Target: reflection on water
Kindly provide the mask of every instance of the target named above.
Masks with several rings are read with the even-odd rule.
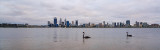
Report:
[[[160,29],[158,28],[0,28],[0,50],[160,50],[159,45],[160,47]],[[82,38],[84,30],[87,36],[88,35],[92,37],[93,38],[85,39]],[[132,37],[130,37],[126,36],[126,32],[128,32],[134,36]]]
[[[130,37],[126,36],[126,43],[130,43],[130,41],[129,40],[133,37]]]
[[[54,36],[53,34],[54,38],[53,36],[54,42],[57,42],[57,30],[55,30],[57,29],[53,30],[54,32]]]

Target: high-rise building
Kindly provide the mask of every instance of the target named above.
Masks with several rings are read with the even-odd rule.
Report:
[[[50,21],[48,21],[48,25],[52,24],[50,22]]]
[[[78,21],[77,19],[75,24],[76,24],[77,27],[78,25]]]
[[[63,21],[61,25],[63,28],[65,26]]]
[[[58,27],[57,20],[56,16],[54,19],[54,26],[57,27]]]
[[[52,22],[48,21],[48,26],[51,27],[51,23]]]
[[[123,23],[121,21],[120,23],[120,27],[123,27]]]
[[[82,27],[85,27],[86,25],[87,24],[83,24]]]
[[[62,19],[60,17],[59,25],[62,25]]]
[[[116,22],[113,22],[112,25],[114,27],[116,27]]]
[[[130,27],[130,20],[126,20],[126,26],[125,24],[126,27]]]
[[[106,27],[109,27],[109,23],[107,21]]]
[[[54,20],[54,24],[57,24],[57,18],[55,16]]]
[[[130,25],[130,20],[128,20],[127,19],[126,24]]]
[[[66,19],[66,17],[64,22],[66,26],[67,23]]]
[[[137,20],[135,26],[138,27],[139,27],[140,23],[139,25],[139,21],[138,23]]]
[[[72,21],[72,26],[74,26],[74,21]]]
[[[120,23],[118,21],[117,23],[117,27],[120,27]]]
[[[66,25],[68,28],[70,24],[69,21],[67,21]]]
[[[103,21],[103,26],[106,27],[105,21]]]
[[[103,25],[105,25],[105,21],[103,21]]]
[[[91,24],[90,25],[90,21],[88,24],[89,28]]]

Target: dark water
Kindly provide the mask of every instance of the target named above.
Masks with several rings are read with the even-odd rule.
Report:
[[[0,28],[0,50],[160,50],[160,28]],[[86,35],[91,36],[91,38],[89,39],[83,39],[82,36],[82,32],[85,31]],[[126,37],[126,33],[124,32],[129,32],[129,34],[131,34],[135,37]]]

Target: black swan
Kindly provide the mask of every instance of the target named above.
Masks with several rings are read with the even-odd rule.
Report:
[[[132,37],[132,35],[129,35],[127,31],[126,34],[127,32],[127,37]]]
[[[84,36],[85,34],[83,31],[83,38],[87,38],[85,39],[90,38],[92,37],[86,36]]]

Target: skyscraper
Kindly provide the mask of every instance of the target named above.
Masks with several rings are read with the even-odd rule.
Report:
[[[114,27],[116,27],[116,22],[113,22],[112,25]]]
[[[78,26],[78,20],[76,20],[76,26]]]
[[[117,27],[120,27],[120,22],[117,22]]]
[[[48,26],[51,27],[51,23],[52,22],[48,21]]]
[[[60,17],[59,25],[62,25],[62,19]]]
[[[128,20],[127,19],[126,24],[130,25],[130,20]]]
[[[65,25],[67,24],[66,17],[64,21]]]
[[[106,27],[105,21],[103,21],[103,26]]]
[[[120,27],[123,27],[123,23],[121,21],[120,23]]]
[[[74,26],[74,21],[72,21],[72,26]]]
[[[66,24],[67,26],[68,28],[70,24],[68,20]]]
[[[105,25],[105,21],[103,21],[103,25]]]
[[[57,20],[56,16],[54,19],[54,26],[57,27],[58,27]]]
[[[130,27],[130,20],[126,20],[126,26],[125,24],[126,27]]]
[[[139,27],[140,24],[138,24],[140,23],[136,21],[136,27]]]

